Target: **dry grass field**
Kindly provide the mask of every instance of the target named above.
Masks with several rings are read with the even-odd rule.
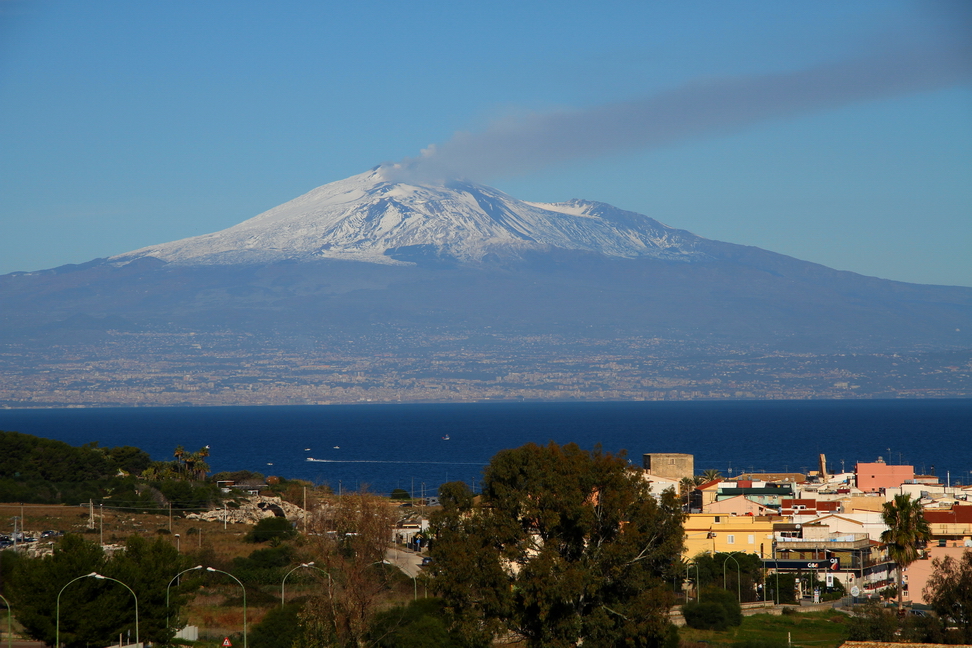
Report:
[[[162,538],[188,557],[190,565],[212,566],[230,571],[233,558],[249,556],[253,551],[269,546],[244,541],[251,525],[187,519],[177,512],[157,511],[147,512],[94,507],[92,525],[92,509],[87,506],[48,505],[0,503],[0,534],[10,534],[14,528],[15,518],[24,520],[16,526],[38,539],[29,545],[31,554],[36,555],[51,551],[56,538],[40,538],[42,531],[54,531],[79,534],[96,543],[102,541],[106,548],[122,543],[134,533],[150,539]],[[244,612],[240,586],[230,578],[217,574],[202,574],[201,586],[183,614],[183,620],[200,628],[200,647],[218,646],[224,637],[234,637],[233,646],[241,646]],[[250,633],[270,609],[280,605],[280,583],[257,585],[246,583],[246,620]],[[288,578],[286,586],[287,601],[310,594],[327,584],[321,577],[299,570]],[[394,577],[392,590],[382,596],[382,605],[387,606],[411,600],[414,586],[411,579],[401,574]],[[294,549],[295,563],[313,560],[312,543],[300,536],[285,543]],[[200,572],[191,572],[187,577],[195,576]]]
[[[102,539],[107,546],[123,543],[130,535],[138,534],[148,538],[163,538],[192,559],[192,563],[225,566],[237,557],[244,557],[262,546],[244,541],[245,534],[253,527],[243,524],[226,524],[186,519],[177,513],[157,512],[147,513],[94,508],[94,525],[91,529],[91,511],[88,506],[42,505],[2,503],[0,507],[0,534],[13,533],[14,517],[23,519],[23,526],[18,521],[17,526],[39,539],[30,546],[30,553],[50,551],[56,539],[40,539],[41,531],[52,531],[81,534],[96,543]],[[242,598],[239,586],[226,576],[210,575],[206,584],[193,599],[186,614],[188,623],[199,626],[201,637],[215,643],[223,637],[242,634],[243,622]],[[279,585],[259,587],[247,586],[247,621],[250,628],[260,621],[271,606],[279,605]],[[287,585],[288,599],[298,596],[311,585],[294,577]]]

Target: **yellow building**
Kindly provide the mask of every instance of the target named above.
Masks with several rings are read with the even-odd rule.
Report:
[[[780,522],[783,518],[776,516],[731,515],[710,513],[687,514],[684,525],[685,537],[684,559],[688,560],[701,553],[738,552],[755,554],[761,557],[771,557],[773,542],[773,522]]]

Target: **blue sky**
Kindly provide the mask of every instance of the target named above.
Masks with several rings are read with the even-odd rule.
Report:
[[[0,0],[0,273],[76,263],[228,227],[314,188],[381,164],[415,157],[431,145],[447,149],[460,132],[487,142],[500,125],[513,124],[516,135],[553,115],[605,116],[616,106],[640,105],[700,88],[749,87],[752,80],[804,79],[819,69],[843,71],[848,61],[892,59],[891,73],[875,92],[815,104],[817,91],[808,92],[807,107],[691,131],[658,143],[626,135],[631,123],[615,122],[615,144],[599,146],[599,131],[579,122],[589,138],[567,153],[556,147],[530,165],[495,163],[475,178],[528,201],[600,200],[710,238],[757,246],[845,270],[904,281],[972,286],[972,85],[969,81],[972,4],[964,2],[600,2],[274,2],[68,2]],[[932,51],[919,72],[909,67],[910,56]],[[554,142],[571,141],[572,133],[555,133]],[[516,161],[527,154],[513,149],[505,160]],[[761,115],[758,96],[748,108]]]

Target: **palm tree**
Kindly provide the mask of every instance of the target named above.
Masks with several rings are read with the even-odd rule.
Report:
[[[181,472],[183,458],[185,457],[187,453],[182,445],[178,445],[174,451],[174,455],[178,469]]]
[[[696,485],[693,478],[685,476],[679,482],[679,492],[683,505],[687,506],[689,502],[689,493]]]
[[[720,471],[716,469],[708,469],[703,472],[703,476],[707,482],[715,481],[722,478]]]
[[[903,607],[903,569],[919,558],[918,545],[928,541],[931,535],[927,522],[923,516],[923,509],[919,500],[912,500],[910,494],[899,494],[883,505],[882,518],[888,529],[880,535],[881,541],[887,545],[889,557],[896,563],[898,610]]]
[[[190,479],[197,480],[202,480],[209,471],[210,467],[203,459],[209,456],[209,447],[208,445],[194,453],[189,454],[186,460]],[[191,460],[191,467],[189,465]]]

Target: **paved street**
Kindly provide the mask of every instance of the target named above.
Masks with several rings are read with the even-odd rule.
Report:
[[[413,578],[418,576],[421,572],[420,564],[425,554],[418,554],[395,547],[387,548],[385,560],[397,566],[407,575]]]

